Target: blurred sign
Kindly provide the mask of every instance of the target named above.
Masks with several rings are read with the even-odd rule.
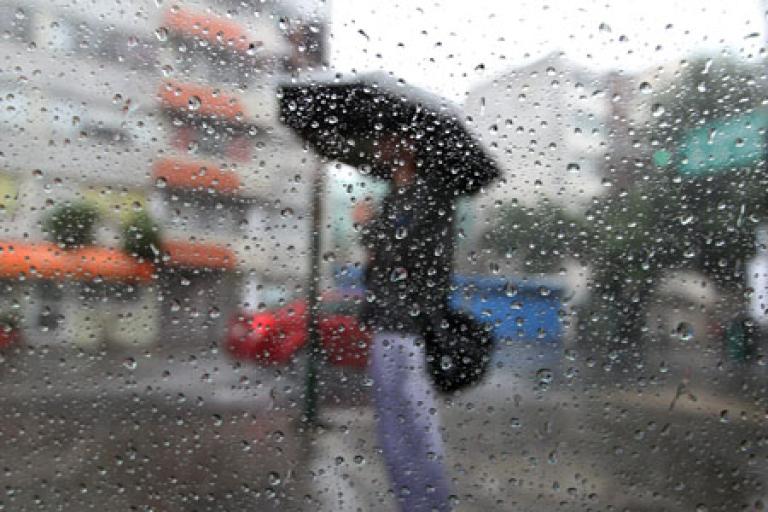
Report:
[[[672,159],[672,152],[665,150],[658,150],[653,153],[653,160],[654,164],[658,167],[666,167],[671,163]]]
[[[754,165],[765,157],[765,133],[768,126],[768,111],[756,111],[749,114],[713,121],[689,132],[683,140],[678,157],[680,173],[693,176],[706,174]]]

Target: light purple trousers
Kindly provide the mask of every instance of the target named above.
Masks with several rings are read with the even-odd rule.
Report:
[[[418,336],[396,332],[381,332],[374,336],[371,358],[371,376],[373,380],[373,395],[377,416],[378,438],[396,497],[403,512],[446,511],[451,509],[449,498],[451,485],[444,468],[444,455],[435,392],[427,374],[423,343],[417,343]]]

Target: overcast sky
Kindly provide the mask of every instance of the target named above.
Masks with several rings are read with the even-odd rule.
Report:
[[[584,0],[331,0],[331,63],[340,71],[383,69],[459,102],[473,84],[557,50],[564,50],[568,59],[592,68],[636,71],[682,58],[694,52],[727,50],[745,58],[757,55],[765,40],[764,0],[615,0],[611,2]]]

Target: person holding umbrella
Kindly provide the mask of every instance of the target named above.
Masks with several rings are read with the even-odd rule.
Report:
[[[370,75],[347,81],[340,78],[285,86],[280,91],[282,119],[323,155],[358,167],[362,171],[391,181],[390,190],[379,209],[379,214],[363,227],[363,242],[368,252],[365,280],[364,320],[373,332],[371,368],[379,438],[395,493],[403,511],[450,510],[450,483],[443,466],[443,452],[435,392],[429,377],[423,332],[440,329],[447,319],[454,247],[455,199],[461,195],[475,192],[499,175],[498,167],[464,126],[457,114],[446,102],[381,75]]]

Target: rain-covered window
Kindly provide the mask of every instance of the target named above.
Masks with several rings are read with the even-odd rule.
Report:
[[[603,2],[572,0],[381,2],[370,0],[0,0],[0,510],[274,511],[760,511],[768,498],[767,418],[768,284],[768,4],[763,0]]]

